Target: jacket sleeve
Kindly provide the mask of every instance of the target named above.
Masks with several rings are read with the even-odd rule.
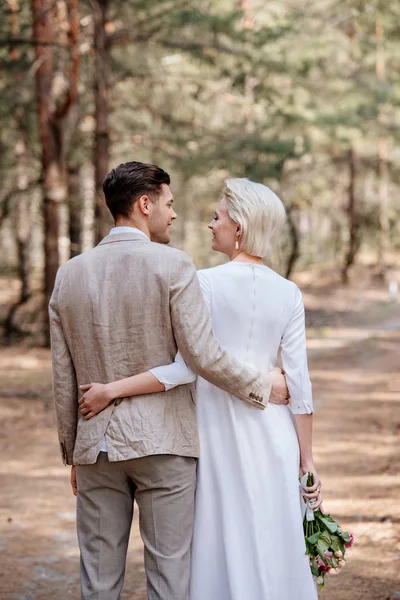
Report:
[[[170,310],[175,339],[183,357],[190,367],[202,377],[231,394],[259,408],[264,409],[268,401],[271,389],[271,375],[267,373],[261,373],[249,366],[244,365],[221,349],[220,345],[212,331],[211,317],[203,299],[203,294],[196,273],[195,267],[184,253],[177,251],[175,260],[170,270]],[[202,285],[204,291],[205,281]]]
[[[306,346],[305,313],[301,291],[294,285],[294,305],[291,317],[283,335],[281,343],[282,353],[281,352],[283,370],[284,370],[291,400],[290,407],[293,414],[309,414],[313,413],[312,388],[308,370]]]
[[[78,414],[78,389],[75,369],[63,331],[58,302],[58,295],[61,277],[58,273],[54,289],[49,304],[49,310],[53,380],[53,394],[60,447],[64,464],[72,465],[76,434]]]

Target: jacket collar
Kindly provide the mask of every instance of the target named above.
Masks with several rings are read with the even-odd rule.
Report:
[[[108,235],[97,245],[103,245],[118,242],[131,241],[147,243],[151,243],[148,237],[139,232],[132,230],[132,232],[117,233],[115,234]]]

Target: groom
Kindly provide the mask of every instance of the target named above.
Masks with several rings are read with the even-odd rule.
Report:
[[[212,332],[211,320],[204,303],[194,267],[187,255],[166,245],[170,240],[170,227],[175,217],[169,175],[159,167],[130,161],[119,166],[107,175],[103,185],[107,205],[117,225],[97,247],[69,261],[59,269],[49,308],[51,328],[54,393],[59,438],[64,464],[76,465],[77,489],[77,526],[81,557],[82,599],[87,600],[118,600],[122,589],[135,498],[140,510],[140,529],[145,548],[145,564],[149,600],[188,600],[189,594],[190,557],[196,478],[196,460],[199,455],[193,388],[191,384],[180,386],[167,392],[114,401],[94,418],[85,421],[78,412],[78,386],[89,381],[109,382],[173,362],[178,347],[190,367],[204,378],[249,404],[249,410],[264,409],[268,401],[287,405],[287,389],[282,374],[260,373],[242,364],[222,350]]]

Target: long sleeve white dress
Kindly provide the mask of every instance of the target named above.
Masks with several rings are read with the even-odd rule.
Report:
[[[316,600],[317,594],[306,554],[302,524],[302,501],[299,489],[299,447],[292,414],[309,414],[313,412],[311,388],[308,372],[305,339],[304,308],[301,293],[295,284],[281,277],[266,266],[234,261],[218,267],[198,272],[199,279],[213,322],[213,329],[223,348],[244,362],[266,372],[277,365],[279,348],[291,398],[291,406],[280,406],[269,403],[263,412],[244,403],[201,378],[197,378],[197,413],[200,442],[200,454],[196,495],[190,600]],[[173,384],[185,383],[194,375],[181,366],[180,377]],[[160,381],[168,378],[168,367],[151,370]]]

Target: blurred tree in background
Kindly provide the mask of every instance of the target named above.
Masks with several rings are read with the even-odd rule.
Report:
[[[400,247],[399,214],[399,120],[400,84],[398,58],[400,51],[400,4],[394,0],[321,0],[317,2],[290,0],[265,3],[260,0],[132,0],[121,3],[114,0],[6,0],[0,7],[0,50],[1,78],[0,139],[2,187],[0,191],[1,268],[18,272],[21,292],[17,303],[11,307],[5,325],[8,336],[18,333],[18,307],[32,301],[34,320],[45,329],[37,298],[47,301],[60,263],[97,243],[108,232],[111,221],[104,204],[101,183],[108,170],[121,162],[132,160],[157,163],[170,172],[179,217],[172,242],[189,253],[200,268],[215,264],[223,258],[210,253],[206,227],[227,176],[243,176],[270,185],[286,203],[288,228],[272,258],[272,265],[285,275],[312,264],[334,264],[345,283],[358,256],[367,256],[381,278],[385,278],[391,258]]]

